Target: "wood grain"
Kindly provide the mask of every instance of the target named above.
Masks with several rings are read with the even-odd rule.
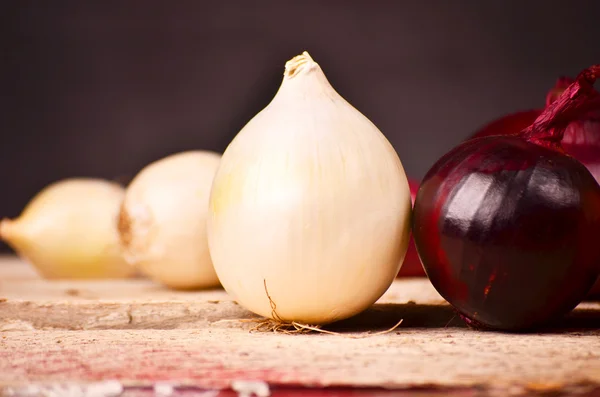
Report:
[[[329,327],[339,335],[314,334],[290,335],[277,333],[251,332],[253,315],[236,304],[224,291],[176,292],[163,289],[146,280],[94,282],[51,282],[39,279],[21,261],[3,259],[0,265],[0,384],[13,387],[38,382],[117,380],[127,387],[150,387],[159,381],[168,381],[180,386],[214,389],[229,388],[234,380],[246,379],[266,381],[273,387],[305,386],[316,387],[382,387],[394,389],[417,387],[474,387],[505,392],[550,391],[600,387],[600,303],[583,303],[566,319],[552,328],[535,334],[508,334],[476,331],[466,328],[426,280],[397,280],[377,304],[363,314]],[[405,320],[395,332],[369,337],[368,331],[387,329],[400,319]]]

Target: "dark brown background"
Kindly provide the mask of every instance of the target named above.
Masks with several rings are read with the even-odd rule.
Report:
[[[396,148],[409,174],[418,177],[442,154],[486,121],[513,110],[542,106],[546,91],[560,74],[573,75],[590,64],[600,62],[600,0],[551,2],[547,1],[340,1],[85,1],[3,1],[1,10],[0,151],[0,216],[17,216],[32,195],[52,181],[71,176],[115,177],[132,176],[146,163],[177,151],[200,148],[221,151],[244,124],[269,102],[281,82],[284,61],[306,49],[319,62],[336,89],[381,128]]]

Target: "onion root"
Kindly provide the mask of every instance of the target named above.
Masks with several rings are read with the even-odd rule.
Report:
[[[289,322],[281,319],[276,310],[276,304],[270,295],[267,286],[266,279],[263,279],[264,289],[272,310],[271,315],[272,318],[259,319],[257,320],[253,319],[249,321],[257,322],[256,326],[249,331],[252,332],[280,332],[286,334],[296,334],[313,332],[339,336],[356,339],[385,334],[395,331],[402,323],[404,319],[400,319],[393,327],[383,331],[372,333],[368,331],[365,333],[357,335],[350,335],[338,332],[326,330],[319,325],[313,325],[305,324],[294,321]]]

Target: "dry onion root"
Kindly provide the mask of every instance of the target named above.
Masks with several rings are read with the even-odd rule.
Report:
[[[206,220],[211,184],[220,160],[220,154],[207,151],[189,151],[168,156],[145,167],[133,180],[127,189],[119,219],[119,232],[126,259],[148,277],[171,288],[178,289],[193,289],[219,286],[219,282],[210,257],[206,235]]]
[[[371,336],[386,334],[395,331],[402,323],[404,319],[400,319],[395,325],[388,329],[378,332],[373,333],[369,332],[358,335],[350,335],[323,329],[321,325],[315,325],[305,324],[294,321],[289,322],[282,319],[277,312],[277,306],[270,295],[268,291],[266,280],[263,280],[266,295],[269,301],[272,310],[270,318],[254,319],[249,321],[257,323],[256,326],[251,329],[250,332],[269,332],[289,334],[308,333],[313,332],[347,337],[356,339]]]
[[[53,183],[42,190],[30,201],[20,216],[14,220],[4,219],[0,224],[0,237],[16,251],[18,255],[30,262],[43,277],[50,279],[78,279],[123,278],[133,275],[135,270],[124,260],[121,254],[116,224],[120,205],[124,196],[124,188],[115,183],[94,178],[72,178]]]

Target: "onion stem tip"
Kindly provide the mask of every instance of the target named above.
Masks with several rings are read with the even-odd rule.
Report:
[[[5,240],[10,237],[14,222],[11,219],[7,218],[3,218],[0,222],[0,240]]]
[[[301,55],[297,55],[290,60],[286,62],[284,74],[285,78],[292,78],[302,71],[311,69],[317,64],[309,54],[307,51],[303,51]]]

